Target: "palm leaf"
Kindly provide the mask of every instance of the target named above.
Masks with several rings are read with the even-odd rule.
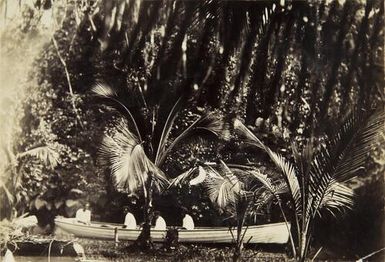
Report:
[[[287,180],[291,195],[294,201],[295,207],[297,214],[301,214],[302,212],[301,200],[302,196],[298,179],[296,173],[295,167],[283,157],[279,154],[272,151],[268,148],[267,147],[267,152],[270,157],[276,165],[278,167],[279,167],[285,176],[286,180]]]
[[[114,178],[118,188],[128,188],[129,191],[133,193],[144,186],[150,174],[154,177],[155,181],[158,186],[163,186],[169,183],[168,181],[163,173],[146,155],[142,146],[137,137],[136,137],[128,130],[126,121],[122,121],[115,126],[116,130],[112,135],[106,135],[102,142],[99,152],[101,163],[109,167]]]
[[[265,149],[265,146],[260,139],[259,139],[243,124],[240,120],[236,119],[234,122],[234,131],[244,139],[243,142],[257,147],[263,149]]]
[[[197,120],[195,126],[194,124],[194,129],[197,131],[206,131],[213,134],[218,137],[223,138],[221,139],[228,140],[230,137],[230,133],[226,123],[223,120],[217,113],[213,112],[208,112],[210,113],[205,114]]]
[[[195,121],[188,127],[178,136],[174,139],[172,143],[160,153],[158,158],[157,165],[161,165],[164,161],[169,152],[174,149],[177,145],[185,139],[195,134],[199,131],[207,132],[216,135],[214,136],[222,137],[226,139],[229,137],[229,132],[225,124],[215,113],[211,112],[200,117]]]
[[[244,168],[240,165],[237,165],[237,169],[231,169],[238,174],[241,174],[250,178],[255,181],[256,180],[261,183],[264,187],[259,187],[255,190],[255,186],[249,190],[252,190],[247,193],[247,198],[249,202],[253,202],[253,208],[255,212],[259,209],[266,205],[274,199],[280,200],[279,195],[286,193],[289,191],[288,187],[286,182],[281,179],[275,181],[266,175],[264,175],[257,169],[246,166]]]
[[[121,109],[122,109],[125,114],[125,117],[128,119],[135,129],[136,134],[135,134],[138,138],[140,142],[142,142],[142,138],[137,124],[135,119],[131,111],[125,106],[123,102],[120,101],[115,89],[108,85],[103,83],[97,83],[91,90],[94,94],[102,98],[109,100],[110,101],[115,103],[113,104]]]
[[[343,181],[350,178],[355,174],[357,170],[361,169],[368,157],[368,153],[372,150],[374,145],[378,140],[385,125],[385,110],[378,110],[371,115],[366,121],[359,116],[357,117],[353,115],[350,119],[347,120],[341,129],[341,131],[332,138],[332,145],[337,144],[342,148],[341,152],[338,156],[338,162],[335,168],[334,177],[339,181]],[[347,135],[347,140],[344,139]]]
[[[207,179],[218,178],[222,178],[222,177],[218,172],[218,171],[207,165],[203,166],[205,167],[201,166],[191,168],[175,178],[171,180],[169,187],[169,188],[173,186],[180,186],[187,183],[191,186],[197,185],[202,183]],[[195,176],[197,172],[198,170],[198,176]]]
[[[59,153],[49,146],[41,146],[26,151],[17,155],[18,159],[27,156],[31,156],[35,157],[41,161],[46,165],[52,168],[54,168],[58,165],[59,161]]]
[[[177,116],[180,111],[182,102],[182,98],[179,98],[176,103],[175,103],[168,116],[161,135],[156,155],[155,160],[155,164],[158,165],[162,155],[164,155],[167,141],[173,127],[173,125]]]
[[[197,185],[203,182],[206,178],[207,174],[203,167],[199,166],[198,169],[199,172],[197,177],[196,177],[189,182],[190,185]]]
[[[279,154],[274,152],[268,147],[263,144],[261,140],[259,140],[240,120],[234,120],[234,128],[237,133],[245,139],[244,141],[249,144],[257,147],[262,149],[266,151],[271,159],[277,167],[279,167],[285,176],[286,180],[287,180],[291,195],[294,201],[296,210],[300,215],[301,211],[301,197],[300,185],[296,174],[296,170],[294,165],[287,161]]]
[[[228,173],[224,176],[220,175],[216,170],[211,167],[209,167],[204,170],[207,172],[207,177],[204,183],[208,195],[211,202],[215,204],[219,208],[224,211],[224,210],[233,208],[237,202],[242,189],[241,183],[236,176],[232,173]],[[222,167],[226,168],[224,163],[222,161]]]
[[[309,195],[313,195],[311,205],[307,208],[308,216],[315,216],[323,205],[331,186],[336,182],[342,182],[354,176],[356,171],[360,169],[365,163],[370,151],[377,140],[383,127],[384,121],[384,111],[378,110],[365,120],[361,115],[353,115],[344,122],[339,131],[329,138],[317,153],[313,161],[311,170]]]
[[[93,87],[92,86],[91,92],[92,92],[97,95],[101,97],[108,98],[116,97],[117,95],[114,89],[106,84],[98,83]]]
[[[263,207],[267,206],[274,201],[274,199],[281,201],[280,196],[282,194],[284,194],[288,192],[288,188],[286,182],[284,181],[280,181],[274,185],[273,184],[271,188],[267,188],[265,184],[263,183],[264,187],[260,188],[259,188],[253,192],[252,191],[253,197],[253,205],[251,205],[252,209],[252,213],[258,213]],[[265,178],[262,174],[263,178],[261,179],[265,179]]]
[[[354,194],[353,190],[346,186],[342,184],[337,182],[332,182],[334,183],[330,183],[330,185],[327,189],[324,197],[320,205],[320,209],[325,209],[334,215],[334,211],[337,210],[337,211],[341,211],[345,209],[352,209],[354,204],[353,199]]]
[[[276,196],[279,200],[278,195],[283,192],[281,191],[285,188],[282,187],[282,182],[278,188],[276,185],[274,185],[270,178],[267,177],[267,175],[264,175],[258,171],[254,170],[256,171],[251,171],[250,174],[256,179],[263,184],[263,186],[275,196]],[[286,185],[286,189],[288,189],[287,187]]]
[[[187,180],[191,179],[191,176],[195,173],[196,169],[197,168],[190,168],[190,169],[184,172],[180,175],[171,180],[170,185],[169,183],[169,188],[172,187],[176,186],[180,186],[186,182]]]

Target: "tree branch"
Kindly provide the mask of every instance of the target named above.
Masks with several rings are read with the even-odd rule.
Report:
[[[52,41],[58,56],[58,57],[62,64],[63,65],[67,81],[69,92],[71,97],[71,101],[74,113],[75,113],[77,120],[82,128],[84,128],[78,111],[76,107],[75,99],[71,82],[70,76],[67,65],[64,59],[60,53],[59,50],[57,42],[54,36],[52,36]]]

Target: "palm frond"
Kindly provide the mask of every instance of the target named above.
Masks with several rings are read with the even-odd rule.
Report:
[[[221,179],[223,177],[216,170],[211,167],[207,166],[200,166],[192,168],[191,168],[185,172],[173,179],[170,183],[169,188],[173,186],[180,186],[183,184],[187,184],[187,181],[190,186],[194,186],[203,183],[207,179],[217,179],[217,178]],[[199,175],[195,176],[197,172],[198,170],[198,174]]]
[[[241,121],[235,119],[234,124],[234,128],[237,133],[245,138],[247,143],[262,149],[266,151],[269,156],[278,168],[279,167],[285,176],[286,180],[287,180],[290,191],[295,204],[296,212],[301,213],[301,195],[300,185],[297,176],[295,166],[293,165],[282,156],[279,154],[274,152],[268,147],[263,144],[261,140],[256,137]]]
[[[251,214],[255,214],[260,212],[263,208],[269,205],[274,201],[275,197],[273,193],[271,191],[267,190],[262,190],[261,192],[255,193],[254,194],[255,198],[255,202],[254,200],[251,206],[250,204],[251,210]]]
[[[248,190],[252,190],[247,195],[247,199],[253,202],[254,209],[256,208],[260,208],[270,202],[274,199],[280,201],[280,195],[289,192],[289,189],[286,182],[281,179],[275,181],[267,176],[262,174],[258,169],[250,169],[248,166],[247,169],[244,169],[244,173],[253,180],[256,180],[264,186],[255,188],[255,186]]]
[[[335,168],[334,177],[339,181],[343,181],[353,176],[357,170],[361,169],[368,157],[369,152],[372,150],[374,145],[380,137],[381,131],[384,130],[385,122],[385,110],[378,110],[371,115],[366,121],[360,117],[353,116],[346,121],[339,132],[332,138],[332,145],[338,145],[341,149],[341,153],[337,155],[337,164]]]
[[[352,189],[342,184],[337,182],[332,182],[326,191],[325,196],[322,200],[318,214],[321,214],[320,211],[325,210],[335,216],[335,212],[342,212],[348,209],[352,209],[354,204],[353,197],[354,197],[354,193]]]
[[[184,172],[178,176],[171,180],[170,185],[169,183],[169,188],[176,186],[181,186],[181,185],[186,183],[187,180],[191,179],[191,176],[195,173],[196,169],[196,167],[192,168],[190,168],[190,169]]]
[[[287,185],[285,181],[279,181],[278,183],[272,184],[270,189],[267,188],[265,184],[264,183],[264,187],[259,188],[253,192],[252,191],[253,197],[253,199],[251,207],[251,213],[254,214],[260,212],[261,209],[271,204],[274,200],[281,201],[280,195],[288,193],[288,189]],[[265,179],[264,176],[263,179]]]
[[[266,175],[264,175],[258,171],[253,171],[249,173],[255,178],[269,191],[279,200],[279,195],[286,193],[290,190],[289,189],[286,182],[282,180],[274,181]]]
[[[116,97],[117,94],[116,93],[114,89],[108,85],[106,84],[98,83],[93,87],[91,88],[91,92],[101,97],[107,98]]]
[[[225,124],[215,113],[211,112],[200,117],[195,121],[188,127],[177,137],[173,141],[169,146],[161,151],[158,158],[157,164],[160,165],[163,163],[168,153],[176,147],[180,142],[196,133],[198,131],[202,131],[202,130],[215,135],[215,136],[227,138],[229,137],[229,132]]]
[[[49,146],[41,146],[26,151],[17,155],[18,159],[27,156],[31,156],[35,157],[41,161],[47,166],[54,168],[59,164],[59,153],[54,149]]]
[[[164,153],[166,146],[166,144],[175,120],[181,108],[180,107],[182,103],[182,99],[180,98],[179,98],[176,103],[175,103],[168,116],[161,135],[156,155],[155,160],[155,164],[159,166],[159,161],[161,157]]]
[[[237,202],[242,189],[241,183],[238,179],[234,174],[227,174],[224,176],[219,175],[217,171],[210,167],[206,169],[207,175],[205,182],[204,180],[204,185],[207,191],[210,200],[223,211],[230,208],[234,207]]]
[[[198,171],[198,176],[193,179],[188,183],[191,185],[197,185],[203,182],[206,178],[207,174],[203,167],[201,166],[199,166],[198,169],[199,173]]]
[[[109,167],[114,178],[118,188],[128,188],[129,191],[133,193],[144,186],[150,174],[153,175],[157,185],[161,185],[163,186],[168,184],[168,180],[163,173],[146,155],[142,146],[137,137],[130,132],[127,127],[126,121],[122,121],[116,125],[116,131],[111,135],[106,135],[103,140],[99,152],[101,163]]]
[[[114,106],[115,109],[119,109],[123,110],[124,116],[129,120],[131,125],[135,128],[136,135],[138,138],[140,142],[142,142],[142,138],[136,121],[134,116],[130,110],[124,103],[120,101],[115,90],[115,89],[108,85],[103,83],[97,83],[91,90],[94,94],[109,101],[113,102]]]
[[[279,154],[272,151],[268,148],[267,147],[267,152],[270,157],[276,165],[276,166],[280,168],[285,176],[286,180],[287,180],[291,195],[294,201],[295,207],[297,214],[300,214],[302,206],[301,205],[301,200],[302,196],[299,183],[294,165],[293,165],[282,156]]]
[[[311,169],[309,185],[309,193],[312,197],[312,201],[307,208],[308,216],[315,216],[323,205],[331,186],[336,182],[342,182],[354,176],[356,171],[363,167],[373,145],[377,140],[384,125],[384,111],[376,111],[365,121],[360,115],[353,115],[344,122],[339,131],[329,138],[321,147],[314,158]]]
[[[205,114],[199,119],[195,122],[194,129],[197,130],[202,130],[207,131],[222,139],[227,140],[230,138],[230,134],[228,126],[218,114],[214,112],[210,112],[206,114]]]
[[[265,149],[265,146],[260,139],[259,139],[243,124],[240,120],[236,119],[234,122],[234,131],[241,137],[245,139],[244,142],[251,145],[255,146],[262,149]]]

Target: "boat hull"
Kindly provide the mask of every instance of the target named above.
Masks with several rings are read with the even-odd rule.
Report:
[[[110,240],[114,240],[116,235],[119,240],[124,240],[133,241],[137,239],[142,229],[128,229],[124,228],[119,224],[111,224],[107,223],[93,222],[89,225],[76,222],[73,218],[56,218],[55,221],[56,226],[67,233],[72,234],[77,237],[101,239]],[[226,227],[218,227],[214,228],[208,227],[198,227],[193,230],[179,229],[178,232],[178,242],[183,243],[233,243],[236,235],[236,229],[234,228],[230,229]],[[285,223],[272,223],[274,224],[258,225],[254,226],[244,227],[245,233],[244,241],[249,243],[284,244],[288,242],[289,236],[288,226],[290,229],[290,224],[286,225]],[[159,230],[151,229],[151,236],[153,242],[163,242],[166,235],[166,230]]]

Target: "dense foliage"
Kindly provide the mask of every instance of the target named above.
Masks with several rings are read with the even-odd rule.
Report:
[[[16,193],[18,213],[30,212],[38,214],[41,224],[52,223],[52,218],[58,214],[72,216],[81,201],[90,201],[95,220],[121,221],[123,205],[132,205],[138,218],[142,219],[142,199],[117,191],[109,170],[97,164],[97,153],[104,135],[113,132],[119,114],[90,93],[96,83],[105,83],[119,90],[119,98],[145,120],[141,123],[148,132],[153,124],[154,111],[147,112],[143,102],[153,109],[158,103],[162,105],[157,122],[165,122],[169,111],[180,96],[186,96],[184,105],[169,136],[174,139],[199,116],[214,109],[230,123],[235,118],[241,119],[252,132],[273,150],[290,159],[291,143],[294,139],[301,148],[306,139],[314,135],[321,141],[323,132],[332,133],[337,130],[348,114],[357,109],[369,110],[383,106],[384,99],[383,48],[384,6],[382,0],[362,1],[357,0],[305,1],[108,1],[57,1],[36,1],[34,6],[23,5],[24,1],[20,1],[19,20],[5,21],[9,26],[1,32],[2,77],[7,95],[1,98],[1,120],[7,128],[2,130],[2,149],[16,155],[40,146],[47,146],[59,154],[58,165],[51,169],[33,155],[12,164],[5,156],[0,156],[0,167],[5,170],[12,165],[21,177],[21,185]],[[167,156],[161,168],[172,179],[198,163],[222,161],[228,163],[251,164],[263,173],[276,175],[278,171],[268,160],[267,156],[239,144],[236,136],[230,141],[216,141],[203,137],[186,141]],[[168,210],[186,206],[198,225],[220,225],[226,216],[216,211],[201,188],[184,187],[169,190],[165,195],[154,200],[155,208],[163,211],[166,220],[173,224],[181,223],[178,216],[167,216]],[[375,188],[376,182],[383,183],[384,153],[380,147],[367,162],[365,172],[360,170],[360,177],[349,181],[349,186],[356,189],[358,198],[377,200],[368,212],[374,217],[383,216],[383,189]],[[356,209],[360,218],[367,211],[359,199]],[[272,210],[262,210],[258,220],[263,223]],[[277,206],[273,205],[273,217],[281,219]],[[54,21],[48,25],[44,22],[48,15]],[[353,222],[347,228],[359,228]],[[6,191],[0,193],[5,202]],[[380,236],[373,231],[373,238]]]

